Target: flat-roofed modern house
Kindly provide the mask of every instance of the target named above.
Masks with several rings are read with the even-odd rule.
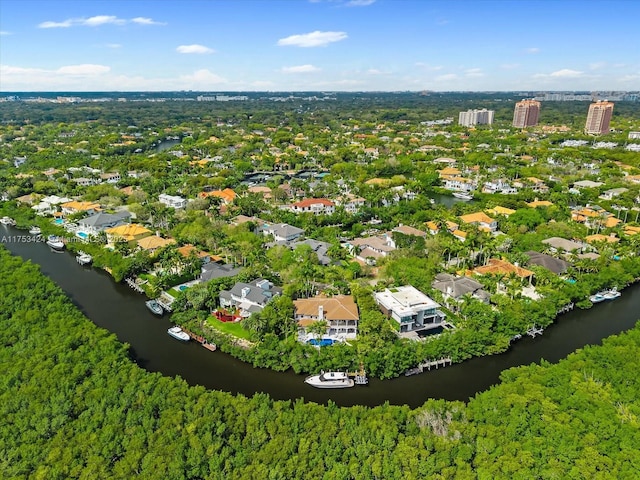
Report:
[[[436,328],[442,326],[445,318],[445,314],[439,310],[440,305],[426,295],[410,285],[397,287],[386,289],[382,292],[375,293],[375,300],[383,313],[397,322],[397,328],[399,332],[416,332]]]
[[[187,204],[187,200],[185,198],[178,196],[174,196],[163,193],[159,195],[158,200],[161,204],[162,203],[167,206],[172,208],[177,209],[185,208]]]

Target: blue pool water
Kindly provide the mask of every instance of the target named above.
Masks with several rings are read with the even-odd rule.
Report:
[[[568,278],[570,279],[566,279],[566,282],[571,284],[575,284],[576,283],[576,279]]]
[[[90,236],[87,233],[83,232],[76,232],[76,235],[82,239],[85,240]]]
[[[319,340],[315,339],[311,339],[307,341],[307,343],[316,346],[321,346],[319,347],[333,345],[334,341],[335,340],[329,339],[323,339]]]
[[[59,218],[57,219],[55,219],[54,222],[56,225],[62,225],[64,221],[63,219]]]
[[[181,291],[183,291],[189,288],[189,287],[185,285],[181,285],[177,288]]]

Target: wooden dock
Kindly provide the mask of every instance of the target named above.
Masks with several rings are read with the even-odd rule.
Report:
[[[409,376],[422,373],[426,370],[425,369],[430,371],[433,368],[437,369],[441,367],[445,367],[452,364],[452,359],[449,357],[443,357],[439,359],[435,359],[427,360],[421,363],[416,367],[410,369],[405,372],[405,376]]]
[[[129,277],[128,277],[123,281],[131,288],[135,291],[139,293],[145,293],[143,289],[139,286],[133,278]]]
[[[189,335],[191,339],[192,339],[203,346],[205,348],[211,351],[215,351],[218,347],[213,343],[209,343],[206,338],[203,337],[181,327],[183,331]]]

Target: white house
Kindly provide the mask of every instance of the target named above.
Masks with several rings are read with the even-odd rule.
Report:
[[[184,197],[168,195],[163,193],[159,195],[158,201],[169,207],[176,209],[186,208],[187,201]]]
[[[387,289],[382,292],[375,293],[375,300],[383,313],[397,322],[398,331],[403,332],[416,332],[436,328],[442,326],[445,318],[444,313],[439,310],[440,305],[434,301],[429,297],[412,286],[409,285]]]
[[[312,213],[317,215],[322,214],[332,214],[335,210],[335,203],[325,198],[313,198],[311,199],[305,199],[295,203],[290,206],[291,210],[296,213]]]

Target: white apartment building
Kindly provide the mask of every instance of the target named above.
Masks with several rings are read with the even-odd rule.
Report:
[[[396,287],[375,293],[375,300],[384,314],[396,321],[400,332],[405,332],[426,330],[439,327],[443,324],[445,317],[444,313],[439,310],[440,305],[411,285]]]
[[[459,113],[459,125],[470,127],[479,124],[483,124],[492,125],[494,119],[495,111],[484,109],[479,110],[475,109]]]

